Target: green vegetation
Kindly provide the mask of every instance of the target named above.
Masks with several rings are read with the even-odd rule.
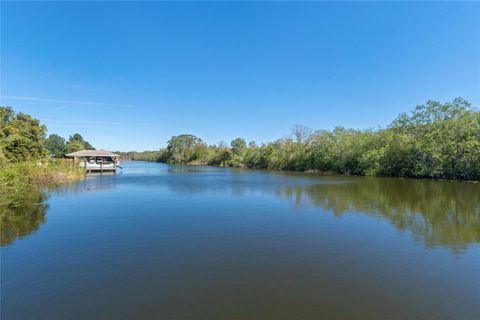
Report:
[[[56,158],[64,156],[66,153],[67,148],[66,147],[66,143],[64,138],[56,134],[51,134],[46,141],[46,145],[45,146],[52,157],[56,157]]]
[[[254,142],[247,143],[243,138],[236,138],[229,144],[208,145],[195,135],[185,134],[172,137],[168,142],[166,148],[156,151],[134,152],[120,153],[124,159],[155,161],[178,164],[210,165],[232,167],[241,167],[276,170],[302,171],[379,176],[455,179],[462,180],[480,180],[480,112],[472,108],[467,101],[457,97],[453,102],[444,104],[433,101],[418,106],[411,112],[402,114],[386,128],[375,130],[357,130],[338,127],[330,131],[326,130],[315,131],[297,125],[290,136],[268,143],[258,144]],[[1,107],[0,112],[0,164],[4,166],[11,163],[43,159],[48,155],[52,157],[60,157],[69,152],[94,148],[78,133],[69,137],[68,141],[53,133],[46,139],[46,127],[29,115],[21,113],[16,114],[10,107]]]
[[[208,145],[196,136],[185,134],[172,137],[168,142],[167,148],[156,151],[120,153],[124,159],[155,161],[172,163],[281,170],[380,176],[480,180],[480,113],[464,100],[459,98],[450,103],[441,103],[430,101],[407,114],[402,114],[386,128],[377,130],[356,130],[339,127],[329,131],[324,130],[314,131],[301,126],[295,126],[290,136],[270,143],[258,144],[239,138],[235,139],[229,144]],[[430,245],[445,243],[457,249],[479,239],[478,226],[478,207],[472,207],[477,201],[478,196],[463,184],[423,182],[413,185],[407,181],[395,181],[390,179],[363,181],[369,185],[366,189],[359,184],[340,184],[328,187],[320,185],[280,190],[282,196],[323,207],[339,215],[352,209],[388,217],[400,230],[412,230],[416,237],[423,239]],[[35,231],[45,220],[46,206],[43,202],[47,196],[43,189],[81,179],[84,175],[83,169],[61,158],[65,153],[93,148],[78,132],[67,139],[53,133],[46,138],[47,128],[36,119],[24,113],[15,113],[10,107],[0,107],[0,201],[1,245],[5,245],[17,238]],[[447,197],[438,198],[438,194],[453,194],[453,190],[462,190],[453,201]],[[462,211],[462,219],[458,220],[455,215]],[[399,191],[404,195],[400,198],[394,197]]]
[[[75,165],[69,160],[57,159],[52,159],[48,160],[39,160],[32,162],[19,162],[0,165],[0,185],[2,189],[0,196],[0,206],[17,206],[21,204],[24,195],[34,193],[41,190],[45,187],[51,187],[77,180],[82,178],[84,174],[83,170],[79,166]]]
[[[33,118],[29,115],[22,113],[15,113],[11,107],[0,107],[0,162],[17,162],[40,158],[46,156],[46,150],[44,146],[44,139],[47,129],[44,125],[40,125],[39,120]]]
[[[73,152],[87,149],[88,150],[95,150],[95,148],[88,142],[78,133],[74,133],[76,134],[70,136],[67,143],[64,138],[56,134],[52,134],[46,139],[45,146],[47,150],[49,155],[56,158],[65,156],[65,154]]]
[[[12,163],[44,158],[48,156],[56,158],[64,156],[67,153],[85,149],[93,149],[95,148],[78,133],[70,136],[68,141],[56,134],[52,134],[47,138],[45,138],[47,130],[46,126],[40,124],[40,121],[27,114],[21,113],[15,113],[11,107],[0,107],[0,163]]]
[[[65,160],[51,158],[63,156],[66,151],[72,150],[72,145],[92,147],[78,134],[72,135],[66,144],[63,138],[55,134],[50,135],[46,140],[47,128],[29,115],[22,113],[15,113],[11,107],[0,107],[0,186],[1,190],[0,197],[1,220],[3,225],[7,219],[14,219],[11,213],[16,212],[26,203],[31,203],[31,197],[37,199],[43,188],[53,186],[81,179],[84,174],[80,168]]]
[[[480,112],[474,110],[467,101],[457,97],[453,102],[444,104],[433,101],[418,106],[410,113],[403,113],[386,128],[377,130],[357,130],[338,127],[331,131],[323,130],[314,131],[301,126],[295,127],[291,136],[269,143],[258,145],[254,142],[246,143],[244,139],[238,138],[229,144],[207,145],[200,138],[186,134],[172,137],[168,142],[167,148],[155,152],[137,153],[131,159],[187,164],[196,164],[265,169],[380,176],[430,178],[469,180],[480,180]]]
[[[22,203],[15,206],[4,207],[0,206],[0,245],[5,246],[10,244],[19,237],[26,236],[39,229],[42,224],[46,222],[46,214],[47,206],[44,202],[46,199],[46,195],[42,192],[32,192],[22,199]]]
[[[133,151],[125,152],[119,151],[115,151],[116,154],[120,155],[121,159],[124,160],[129,160],[148,161],[155,162],[159,159],[161,155],[161,151],[145,151],[141,152]]]
[[[47,160],[26,161],[0,164],[0,212],[1,234],[0,245],[7,245],[20,236],[29,234],[34,230],[38,229],[41,223],[45,222],[46,205],[44,203],[46,196],[43,189],[82,179],[84,175],[84,171],[79,166],[75,165],[70,161],[61,159],[51,159]]]
[[[89,142],[85,141],[83,137],[78,133],[73,134],[75,135],[70,136],[65,146],[66,153],[70,153],[82,150],[95,150],[95,149]]]

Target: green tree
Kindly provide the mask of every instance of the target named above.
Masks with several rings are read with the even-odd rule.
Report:
[[[184,164],[189,163],[197,159],[199,149],[203,147],[203,143],[201,139],[193,135],[187,134],[183,134],[178,136],[173,136],[167,143],[167,162],[176,163],[180,163]]]
[[[46,147],[48,151],[49,155],[53,156],[54,157],[61,157],[65,155],[66,151],[66,143],[64,138],[56,134],[51,134],[46,141]]]
[[[230,144],[230,150],[224,150],[222,156],[221,155],[223,165],[231,167],[238,167],[237,168],[245,166],[245,156],[247,148],[247,144],[244,138],[237,138],[232,140]]]
[[[247,146],[245,139],[241,138],[237,138],[233,140],[232,139],[230,146],[231,146],[231,150],[233,154],[239,156],[243,156],[246,150]]]
[[[466,179],[480,179],[480,129],[479,112],[472,109],[470,104],[463,99],[457,98],[453,102],[444,104],[434,101],[429,101],[425,104],[417,106],[410,114],[403,113],[389,126],[396,136],[402,136],[411,141],[410,153],[409,157],[414,163],[414,170],[410,175],[420,177]]]
[[[83,138],[81,134],[77,133],[74,133],[76,134],[70,136],[68,141],[66,144],[66,151],[69,153],[78,151],[83,150],[95,150],[95,148],[88,142]]]
[[[8,107],[0,106],[0,129],[4,128],[7,124],[11,121],[15,114],[12,108],[10,107]]]
[[[34,118],[29,115],[22,113],[16,113],[9,107],[0,107],[0,115],[1,119],[0,126],[0,142],[1,158],[5,158],[6,160],[15,162],[39,158],[45,156],[46,152],[44,145],[46,132],[47,130],[45,126],[40,124],[39,120]]]

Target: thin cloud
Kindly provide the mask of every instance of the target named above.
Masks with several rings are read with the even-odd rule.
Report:
[[[92,125],[63,125],[59,124],[61,125],[54,125],[50,126],[50,129],[53,128],[82,128],[82,129],[87,127],[91,129],[112,129],[112,127],[110,126]],[[49,130],[48,130],[49,132],[53,130]]]
[[[56,103],[70,104],[85,105],[100,106],[123,107],[134,107],[132,106],[125,105],[110,103],[103,103],[87,101],[67,100],[53,99],[37,97],[23,96],[1,96],[0,99],[16,100],[25,101],[47,102]]]
[[[91,124],[96,125],[98,124],[103,125],[111,125],[130,126],[134,125],[147,126],[159,126],[162,124],[158,123],[154,123],[132,122],[123,122],[103,121],[81,120],[64,120],[45,118],[40,118],[40,120],[44,122],[57,123],[63,124],[68,123],[78,124],[91,125]]]
[[[64,110],[69,108],[66,106],[61,106],[57,108],[56,108],[55,112],[59,112]]]
[[[80,84],[69,84],[68,87],[74,89],[74,90],[89,91],[100,91],[105,89],[105,87],[88,85]]]

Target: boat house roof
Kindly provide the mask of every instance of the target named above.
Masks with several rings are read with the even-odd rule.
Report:
[[[82,151],[78,151],[71,153],[65,155],[68,157],[110,157],[115,158],[120,157],[120,156],[116,154],[109,151],[103,150],[80,150]]]

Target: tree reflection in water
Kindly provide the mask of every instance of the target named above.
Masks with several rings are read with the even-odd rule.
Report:
[[[223,195],[228,194],[238,197],[253,193],[273,194],[294,202],[295,206],[312,205],[337,216],[350,213],[362,214],[387,219],[400,231],[409,231],[417,241],[424,242],[427,247],[444,246],[459,252],[472,244],[480,243],[480,184],[458,182],[384,178],[352,177],[327,177],[317,178],[309,175],[282,173],[278,174],[269,174],[254,172],[219,171],[209,175],[192,176],[182,173],[152,175],[126,176],[120,179],[122,184],[145,186],[149,188],[156,186],[166,187],[170,192],[179,193],[183,195],[216,192]],[[19,196],[12,202],[19,205],[0,206],[1,230],[1,246],[10,245],[15,239],[35,232],[46,220],[48,192],[33,191]],[[104,175],[88,178],[81,182],[55,189],[57,195],[85,192],[101,192],[114,188],[119,182],[115,176]]]
[[[8,204],[2,205],[0,207],[0,245],[5,246],[10,244],[17,239],[37,231],[42,224],[46,222],[46,212],[48,207],[45,203],[47,197],[46,193],[36,190],[31,190],[33,191],[23,193],[20,195],[15,195],[15,200]]]
[[[469,245],[480,242],[480,184],[444,181],[432,181],[405,179],[375,178],[353,178],[350,182],[329,184],[321,184],[284,188],[279,190],[278,194],[282,197],[291,199],[296,206],[311,205],[321,208],[338,216],[348,213],[359,213],[371,216],[377,216],[388,220],[398,229],[404,231],[410,231],[417,241],[423,241],[427,247],[440,246],[446,246],[456,251],[464,249]]]
[[[74,194],[84,192],[96,192],[113,188],[116,182],[114,174],[104,174],[101,176],[92,175],[92,177],[76,183],[68,184],[56,187],[52,189],[40,190],[37,187],[30,190],[22,190],[17,193],[2,198],[3,202],[0,205],[0,246],[6,246],[11,244],[17,239],[31,234],[37,231],[42,224],[46,223],[46,214],[48,207],[47,200],[51,194],[62,195]]]

